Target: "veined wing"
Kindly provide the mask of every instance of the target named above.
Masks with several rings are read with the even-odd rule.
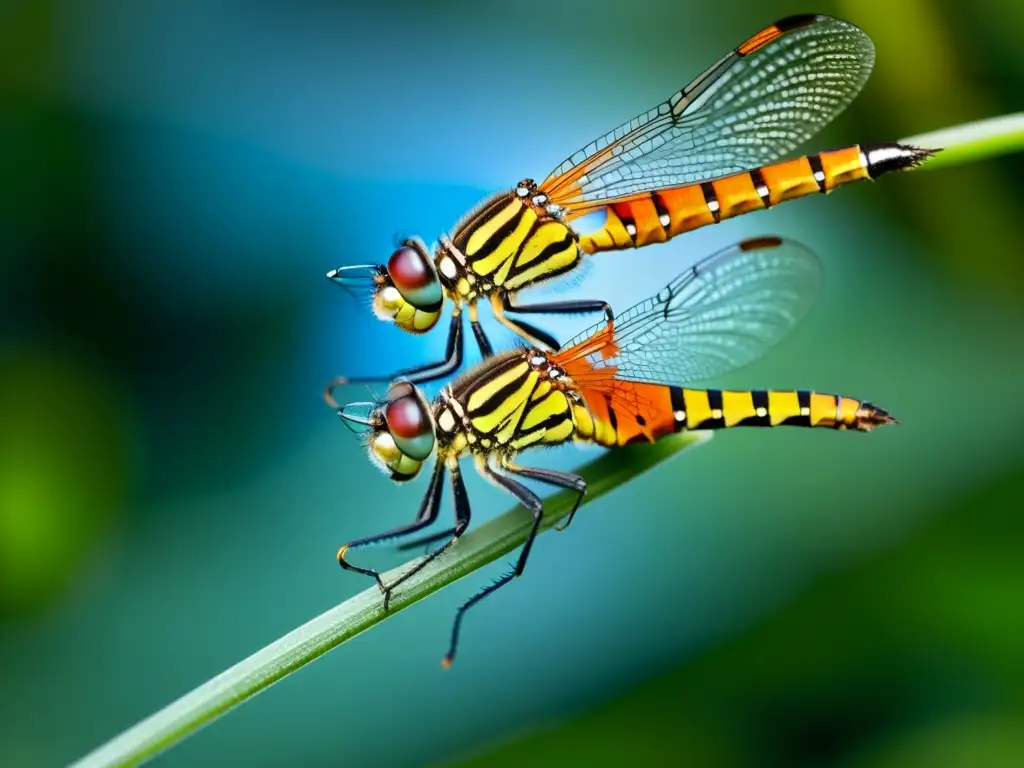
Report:
[[[755,168],[779,160],[841,113],[858,93],[869,76],[874,60],[874,48],[869,36],[853,24],[824,15],[804,15],[785,18],[747,40],[666,101],[592,142],[558,166],[539,187],[553,202],[568,208],[650,190],[702,181]]]
[[[552,359],[583,389],[612,386],[613,380],[678,385],[711,378],[742,367],[758,358],[793,329],[812,304],[821,287],[821,265],[812,251],[795,241],[774,237],[748,239],[704,258],[652,297],[617,315],[612,325],[602,322],[568,342]]]

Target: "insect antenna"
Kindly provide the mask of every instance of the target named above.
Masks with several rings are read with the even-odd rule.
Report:
[[[371,264],[362,264],[333,269],[326,273],[326,277],[339,285],[353,298],[364,303],[372,300],[373,292],[382,279],[383,271],[381,265]]]
[[[363,434],[378,425],[379,419],[375,414],[379,403],[371,401],[349,403],[338,409],[338,413],[346,427],[356,434]]]

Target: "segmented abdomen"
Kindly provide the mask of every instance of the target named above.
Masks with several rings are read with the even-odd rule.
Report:
[[[859,180],[874,179],[885,173],[916,166],[932,152],[898,144],[880,144],[867,146],[854,146],[773,164],[713,180],[637,194],[606,205],[599,209],[590,208],[580,211],[580,226],[583,214],[592,215],[603,209],[606,215],[604,223],[594,230],[579,232],[580,248],[588,253],[638,247],[665,241],[682,233],[793,199],[816,193],[826,193],[838,187]]]
[[[704,430],[737,427],[766,427],[789,426],[865,431],[894,421],[886,411],[869,403],[845,396],[805,391],[688,389],[679,387],[616,381],[613,395],[586,393],[586,404],[574,407],[578,438],[610,447],[655,440],[668,434],[684,430]]]

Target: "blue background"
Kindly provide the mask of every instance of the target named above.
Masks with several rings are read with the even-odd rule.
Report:
[[[814,9],[858,22],[876,41],[878,64],[861,98],[805,149],[882,141],[1021,108],[1024,67],[1018,52],[1024,14],[1012,1],[821,2],[813,9],[788,2],[474,3],[201,2],[8,1],[0,5],[0,655],[0,764],[25,766],[65,764],[287,631],[368,585],[333,560],[340,543],[411,519],[426,480],[405,488],[388,483],[320,399],[321,386],[338,373],[378,373],[442,355],[444,332],[417,339],[384,324],[322,276],[333,266],[386,259],[397,233],[434,238],[484,195],[546,172],[597,135],[665,98],[733,46],[782,15]],[[1024,633],[1020,616],[1022,460],[1024,283],[1018,223],[1024,165],[1013,157],[967,167],[889,177],[700,230],[660,247],[595,257],[584,278],[532,295],[604,297],[623,308],[650,294],[695,258],[749,235],[773,233],[800,239],[821,255],[827,281],[822,299],[795,334],[764,360],[715,384],[837,391],[883,404],[903,423],[870,436],[794,430],[732,432],[587,506],[569,533],[540,538],[525,578],[470,614],[456,667],[440,670],[453,609],[502,567],[476,574],[349,642],[161,757],[159,765],[413,765],[477,757],[479,764],[620,761],[777,765],[962,765],[957,755],[1020,763]],[[508,508],[509,499],[473,475],[466,478],[477,522]],[[596,453],[571,447],[533,457],[534,463],[568,469]],[[547,324],[562,337],[578,331],[578,320]],[[501,346],[513,340],[487,317],[488,329]],[[379,565],[396,565],[400,557],[380,550]]]

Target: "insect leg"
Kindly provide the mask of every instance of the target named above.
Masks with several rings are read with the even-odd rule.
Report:
[[[448,531],[442,531],[436,533],[427,535],[407,542],[403,542],[396,547],[397,550],[402,551],[413,549],[422,546],[432,544],[445,538],[450,535]]]
[[[444,358],[442,361],[417,366],[401,370],[392,375],[389,380],[403,378],[414,384],[444,378],[455,372],[462,364],[464,349],[462,334],[462,322],[461,313],[456,308],[451,319]]]
[[[385,610],[387,606],[388,591],[382,581],[378,572],[372,569],[360,567],[347,562],[346,556],[349,551],[384,542],[423,529],[436,520],[440,506],[442,485],[445,468],[445,463],[438,461],[414,522],[390,530],[383,533],[355,540],[341,547],[337,554],[338,561],[342,568],[360,573],[374,578],[385,596]]]
[[[522,314],[579,314],[589,312],[603,312],[609,322],[613,322],[614,315],[609,304],[601,300],[574,300],[522,305],[514,305],[510,296],[506,294],[502,299],[502,310],[508,312]]]
[[[512,473],[541,482],[571,490],[576,492],[577,496],[574,506],[563,524],[556,526],[556,530],[563,531],[570,525],[587,491],[586,481],[578,475],[546,469],[523,467],[514,464],[510,461],[502,459],[502,467]]]
[[[477,306],[475,300],[469,304],[469,312],[472,329],[483,359],[493,356],[493,349],[479,321]]]
[[[384,588],[385,596],[385,608],[389,601],[391,592],[399,585],[420,571],[429,563],[440,555],[456,542],[470,524],[471,511],[463,479],[459,469],[456,464],[450,470],[455,518],[455,526],[444,533],[429,537],[434,540],[447,537],[449,540],[429,554],[413,567]],[[425,543],[422,539],[417,543]]]
[[[589,312],[603,312],[609,324],[613,322],[614,316],[609,304],[599,300],[575,300],[523,305],[514,305],[510,295],[504,293],[499,299],[496,295],[492,301],[493,312],[498,320],[515,332],[552,351],[559,349],[561,345],[549,334],[524,321],[508,317],[506,313],[531,314],[577,314]]]
[[[324,397],[330,407],[335,408],[339,406],[333,395],[333,390],[341,386],[354,383],[388,382],[399,378],[403,378],[414,384],[431,381],[449,376],[461,366],[464,349],[462,335],[461,312],[454,311],[450,325],[444,360],[429,363],[400,370],[387,376],[343,377],[338,377],[329,384],[325,391]]]
[[[519,335],[527,339],[532,343],[543,348],[553,351],[557,351],[561,345],[552,335],[527,322],[507,317],[500,318],[502,323]]]
[[[524,568],[543,516],[543,503],[537,495],[514,479],[504,476],[490,467],[484,462],[479,462],[477,466],[481,474],[516,497],[524,507],[533,514],[533,525],[520,553],[517,563],[513,571],[505,574],[492,584],[484,588],[459,608],[453,623],[450,648],[442,661],[443,666],[448,667],[453,662],[457,648],[462,621],[466,612],[477,603],[523,573]]]

